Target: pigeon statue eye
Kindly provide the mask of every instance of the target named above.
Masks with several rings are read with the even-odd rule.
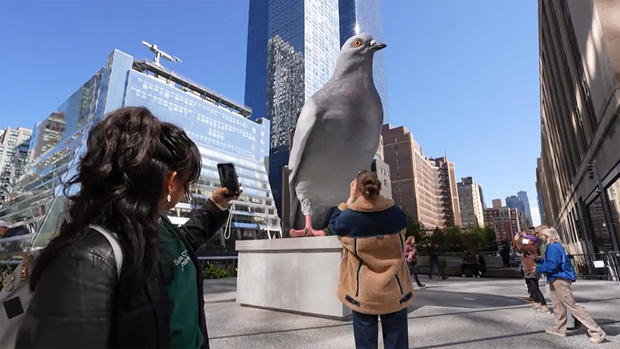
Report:
[[[362,46],[362,42],[363,43],[361,39],[356,39],[353,43],[353,47],[358,47]]]

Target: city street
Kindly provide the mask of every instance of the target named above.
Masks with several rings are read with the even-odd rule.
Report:
[[[544,328],[553,325],[553,314],[535,312],[535,311],[518,299],[527,293],[522,279],[475,279],[451,278],[445,281],[427,281],[425,276],[421,276],[428,287],[423,290],[416,289],[416,297],[409,311],[409,345],[413,348],[616,348],[620,340],[620,283],[616,282],[578,280],[573,286],[577,301],[586,307],[593,317],[607,333],[608,339],[603,344],[595,345],[588,341],[584,329],[569,332],[565,339],[544,333]],[[205,280],[207,324],[212,348],[354,348],[351,321],[340,321],[240,306],[235,303],[235,279]]]

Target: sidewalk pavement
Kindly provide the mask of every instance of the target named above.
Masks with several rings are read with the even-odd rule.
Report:
[[[409,344],[411,348],[612,348],[620,348],[620,282],[578,280],[573,286],[577,301],[584,306],[607,333],[608,340],[599,345],[588,342],[584,329],[569,331],[567,337],[563,338],[544,333],[544,329],[554,325],[553,314],[535,312],[518,298],[528,295],[524,279],[488,279],[450,278],[444,281],[432,280],[421,277],[428,287],[422,290],[416,289],[413,305],[408,308]],[[211,348],[354,348],[351,321],[340,321],[240,306],[235,301],[236,279],[205,280],[205,293],[207,321]]]

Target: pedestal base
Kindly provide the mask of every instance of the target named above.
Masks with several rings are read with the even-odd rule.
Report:
[[[282,239],[236,241],[236,248],[238,252],[237,302],[244,305],[276,310],[300,313],[316,316],[343,319],[350,316],[351,311],[340,302],[336,295],[338,286],[340,261],[342,257],[342,247],[336,236],[288,238]]]

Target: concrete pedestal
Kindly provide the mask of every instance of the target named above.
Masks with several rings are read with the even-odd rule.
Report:
[[[276,310],[294,312],[323,317],[343,319],[351,315],[351,311],[342,304],[336,296],[339,278],[339,269],[342,252],[342,248],[336,236],[289,238],[281,239],[236,241],[236,248],[238,255],[237,302],[244,305]]]

